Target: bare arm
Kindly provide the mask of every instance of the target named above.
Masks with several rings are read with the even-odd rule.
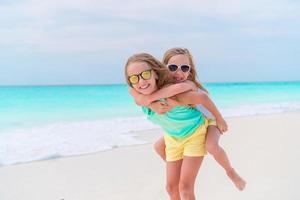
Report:
[[[130,87],[128,90],[130,94],[134,99],[136,104],[140,106],[142,105],[139,103],[139,99],[142,98],[143,95],[137,92],[137,91]]]
[[[157,91],[149,95],[146,95],[140,94],[137,92],[132,88],[129,89],[130,94],[132,95],[135,100],[136,104],[142,106],[148,106],[153,102],[162,98],[166,98],[171,97],[178,94],[195,89],[195,85],[191,82],[181,82],[183,83],[178,83],[170,85]]]
[[[178,83],[170,85],[159,90],[148,96],[151,101],[159,100],[158,99],[171,97],[178,94],[185,92],[190,91],[194,89],[194,85],[188,82],[181,82],[183,83]]]
[[[163,114],[167,112],[173,108],[174,107],[180,104],[179,103],[179,102],[175,100],[168,98],[167,101],[157,101],[151,102],[148,106],[150,109],[159,114]],[[133,99],[138,99],[141,94],[137,92],[133,89],[131,89],[133,88],[129,89],[130,94],[135,98]],[[137,101],[136,103],[138,104]]]
[[[171,109],[171,106],[166,103],[167,102],[156,101],[154,102],[153,102],[148,106],[150,109],[158,114],[163,114],[167,112]]]
[[[221,132],[223,132],[227,131],[227,125],[221,114],[215,105],[206,93],[201,91],[196,92],[190,91],[192,92],[187,92],[180,94],[179,94],[175,96],[179,99],[177,100],[184,105],[195,104],[201,104],[205,107],[213,114],[216,119],[217,125]]]

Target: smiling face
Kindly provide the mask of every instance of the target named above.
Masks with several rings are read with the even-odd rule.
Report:
[[[132,87],[138,92],[142,94],[150,94],[157,90],[156,79],[157,79],[157,75],[153,69],[145,62],[131,62],[127,67],[127,72],[126,70],[127,77],[131,77],[133,75],[137,75],[139,80],[136,84],[131,84]],[[142,72],[148,71],[146,70],[151,70],[151,75],[149,79],[145,80],[146,79],[142,77]]]
[[[179,55],[175,55],[170,58],[167,64],[167,66],[174,64],[178,66],[179,68],[177,71],[173,72],[170,71],[171,76],[177,81],[175,82],[181,82],[186,81],[190,73],[190,71],[186,72],[184,72],[180,69],[180,66],[185,65],[186,65],[190,66],[190,62],[188,57],[186,55],[182,54],[177,54]]]

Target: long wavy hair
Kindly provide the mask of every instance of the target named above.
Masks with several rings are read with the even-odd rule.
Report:
[[[184,48],[177,47],[173,48],[172,48],[166,51],[163,57],[163,64],[167,65],[169,61],[173,56],[180,55],[184,55],[188,57],[190,66],[191,67],[189,77],[188,75],[188,80],[190,80],[195,83],[196,86],[202,90],[203,90],[208,93],[208,92],[204,87],[198,80],[198,78],[197,73],[195,68],[195,64],[193,60],[193,58],[191,54],[188,49]]]
[[[169,72],[166,66],[154,57],[151,55],[147,53],[137,53],[139,54],[135,54],[128,58],[127,62],[125,66],[125,77],[128,85],[132,87],[132,86],[128,79],[127,69],[130,64],[132,63],[139,62],[143,62],[147,63],[152,70],[156,73],[158,77],[156,80],[157,88],[160,89],[166,85],[170,84],[175,83],[174,79],[170,76]]]

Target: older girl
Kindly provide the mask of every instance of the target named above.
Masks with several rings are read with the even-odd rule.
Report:
[[[207,121],[202,114],[196,109],[190,106],[183,106],[181,105],[196,104],[202,104],[213,113],[221,127],[227,125],[222,117],[206,93],[190,91],[176,95],[176,100],[181,106],[176,106],[172,109],[164,114],[158,114],[146,107],[142,107],[143,112],[147,115],[148,119],[161,126],[165,133],[164,140],[166,147],[166,151],[167,190],[172,200],[186,199],[195,200],[194,189],[194,185],[196,177],[205,153],[205,137],[207,126]],[[134,55],[128,59],[125,68],[125,73],[127,82],[132,89],[131,91],[135,96],[137,93],[149,95],[173,82],[165,66],[155,58],[149,54],[142,53]]]
[[[197,75],[194,62],[191,53],[187,49],[183,48],[171,48],[165,52],[163,59],[163,63],[167,66],[171,76],[175,79],[176,82],[182,84],[176,84],[163,89],[154,93],[150,95],[135,95],[136,100],[138,104],[143,105],[149,105],[151,109],[158,113],[162,114],[166,112],[173,107],[165,103],[153,102],[159,98],[166,98],[191,89],[202,92],[207,92],[207,90],[201,85],[197,79],[196,80]],[[206,149],[223,168],[228,176],[239,190],[243,190],[246,184],[246,183],[238,174],[231,165],[226,153],[223,148],[219,144],[219,139],[221,135],[227,128],[227,126],[223,127],[218,127],[216,121],[216,119],[214,115],[206,109],[202,104],[197,105],[197,109],[203,113],[208,120],[208,126],[206,138]],[[155,144],[155,149],[158,154],[165,160],[165,146],[164,139],[160,138]],[[187,84],[191,86],[191,88],[187,86]]]

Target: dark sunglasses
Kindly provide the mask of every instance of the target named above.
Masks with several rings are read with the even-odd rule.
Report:
[[[168,67],[169,71],[174,72],[175,72],[179,69],[177,68],[180,68],[182,72],[187,73],[185,72],[189,72],[190,68],[190,66],[188,65],[183,65],[179,66],[175,64],[172,64],[168,65]]]
[[[132,84],[137,84],[139,82],[140,78],[140,77],[145,80],[149,80],[151,78],[152,72],[151,74],[152,70],[153,69],[150,69],[146,70],[142,72],[139,74],[132,75],[128,77],[128,79],[131,85]]]

